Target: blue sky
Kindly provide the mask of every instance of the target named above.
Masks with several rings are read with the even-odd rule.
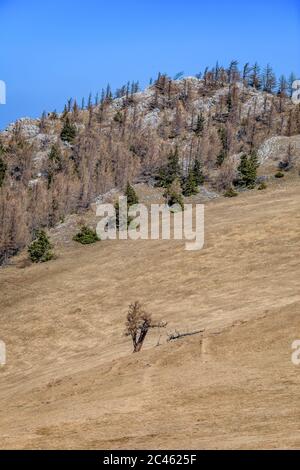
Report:
[[[110,81],[113,89],[130,80],[139,80],[144,87],[159,71],[174,75],[181,70],[187,75],[193,75],[218,61],[226,66],[231,59],[237,59],[241,63],[258,61],[262,66],[270,62],[277,73],[289,74],[293,70],[300,79],[300,0],[228,1],[174,0],[128,1],[113,0],[107,1],[97,0],[50,0],[43,2],[35,0],[0,0],[0,80],[5,80],[7,87],[7,105],[0,105],[0,130],[12,121],[23,116],[37,117],[44,111],[61,110],[68,97],[76,97],[80,102],[82,96],[88,97],[89,92],[95,94]]]

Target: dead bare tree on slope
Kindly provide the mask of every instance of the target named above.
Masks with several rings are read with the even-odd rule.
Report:
[[[127,316],[125,336],[131,336],[133,344],[134,349],[133,350],[134,353],[139,352],[141,349],[147,334],[150,328],[155,328],[166,327],[167,323],[162,321],[157,323],[153,322],[151,314],[145,311],[142,305],[137,301],[133,302],[135,303],[130,304]]]

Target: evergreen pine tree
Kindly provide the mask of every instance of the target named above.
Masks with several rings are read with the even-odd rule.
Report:
[[[0,148],[0,188],[2,187],[6,173],[7,169],[7,166],[3,159],[1,158],[1,154],[3,151],[1,145]]]
[[[202,113],[200,113],[197,118],[197,122],[196,127],[194,132],[198,135],[200,135],[202,133],[204,126],[204,121],[205,121]]]
[[[222,146],[220,153],[217,156],[217,165],[220,167],[226,158],[228,153],[228,139],[227,132],[226,128],[223,127],[218,130],[218,131]]]
[[[131,186],[129,182],[128,181],[125,192],[125,196],[127,197],[127,225],[128,227],[130,223],[132,219],[132,218],[128,216],[128,212],[131,206],[132,206],[139,203],[139,200],[137,195],[133,187]],[[116,226],[118,230],[120,226],[120,211],[119,202],[117,201],[114,206],[116,215]]]
[[[249,78],[249,85],[258,90],[261,88],[261,83],[260,68],[258,64],[256,63],[255,63],[252,68],[251,71]]]
[[[180,167],[179,160],[178,148],[176,147],[175,151],[170,153],[167,164],[165,167],[160,168],[157,178],[158,182],[158,186],[164,187],[166,188],[170,186],[175,180],[181,177],[181,171]]]
[[[127,204],[128,208],[131,206],[139,203],[138,197],[134,189],[130,184],[128,181],[126,188],[125,195],[127,198]]]
[[[49,160],[57,165],[59,165],[60,166],[62,162],[62,157],[60,151],[60,150],[57,144],[53,144],[55,145],[52,145],[49,155]]]
[[[240,177],[240,181],[243,186],[245,186],[250,189],[254,188],[255,186],[257,175],[258,162],[257,157],[255,152],[253,152],[249,157],[245,154],[242,155],[241,158],[240,164],[238,168],[239,173]]]
[[[76,135],[76,128],[70,121],[69,117],[67,116],[62,130],[60,135],[62,140],[71,143],[73,142]]]
[[[62,169],[62,156],[58,145],[54,144],[51,148],[48,159],[48,168],[47,173],[48,185],[48,189],[49,189],[53,180],[55,173],[60,172]]]
[[[268,64],[265,69],[264,71],[263,78],[263,90],[269,93],[272,93],[274,90],[276,86],[276,77],[271,66]]]
[[[192,168],[190,168],[186,179],[183,186],[183,195],[188,197],[194,195],[198,193],[197,185],[194,172]]]
[[[29,245],[28,250],[29,256],[32,262],[38,263],[41,262],[45,262],[51,260],[54,256],[51,250],[52,246],[44,230],[41,230],[36,233],[36,237],[34,241]]]
[[[193,168],[193,172],[196,185],[199,186],[203,184],[204,182],[204,177],[202,169],[201,161],[200,160],[196,158],[194,162]]]

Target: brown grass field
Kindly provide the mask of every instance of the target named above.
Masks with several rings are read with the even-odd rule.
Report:
[[[300,194],[298,181],[283,183],[263,191],[250,191],[230,200],[223,198],[209,202],[206,206],[205,248],[201,251],[187,252],[182,241],[108,241],[89,246],[74,245],[59,248],[57,260],[21,269],[16,265],[0,270],[1,338],[7,345],[7,364],[0,369],[0,408],[1,448],[25,449],[72,448],[95,449],[300,448],[300,368],[291,363],[291,343],[300,337]],[[151,330],[141,353],[133,355],[130,340],[123,335],[128,304],[137,299],[144,303],[155,318],[168,321],[166,331]],[[183,332],[203,328],[205,333],[167,343],[166,334],[176,329]]]

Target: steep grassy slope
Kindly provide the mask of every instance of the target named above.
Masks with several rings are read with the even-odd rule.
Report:
[[[299,447],[299,369],[291,363],[291,342],[299,337],[300,279],[299,252],[300,246],[299,181],[265,191],[245,193],[232,200],[218,199],[206,205],[206,247],[200,252],[186,252],[182,241],[110,241],[91,246],[62,248],[58,260],[20,270],[13,266],[0,270],[1,337],[7,344],[8,363],[0,371],[0,400],[1,448],[28,448],[70,447],[95,448]],[[136,299],[144,301],[155,317],[168,321],[168,331],[205,328],[204,337],[198,336],[167,343],[164,330],[157,348],[158,330],[151,331],[142,352],[132,356],[130,341],[122,335],[128,303]]]

